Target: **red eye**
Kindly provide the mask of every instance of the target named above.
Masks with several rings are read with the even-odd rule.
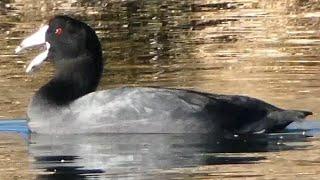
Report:
[[[55,30],[55,34],[58,36],[60,36],[61,35],[63,31],[62,28],[58,28]]]

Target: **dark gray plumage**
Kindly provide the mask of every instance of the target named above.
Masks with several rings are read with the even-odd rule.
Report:
[[[148,87],[128,87],[94,92],[99,82],[102,72],[103,62],[100,43],[95,33],[88,25],[66,16],[56,16],[51,20],[45,34],[45,38],[48,49],[48,56],[53,62],[56,68],[55,76],[37,92],[29,106],[28,115],[30,119],[30,126],[32,131],[40,133],[59,134],[82,133],[221,133],[225,132],[241,134],[269,132],[281,130],[294,121],[300,121],[312,113],[307,111],[291,110],[284,110],[257,99],[243,96],[231,96],[205,93],[188,90]],[[23,44],[22,48],[27,45]]]

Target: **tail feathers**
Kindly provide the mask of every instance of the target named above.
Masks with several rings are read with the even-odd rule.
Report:
[[[309,115],[312,115],[312,112],[299,110],[286,110],[282,111],[275,111],[268,114],[268,119],[270,119],[274,121],[279,123],[284,122],[288,122],[299,121],[304,120],[305,117]]]
[[[290,110],[297,113],[298,114],[300,114],[300,118],[303,119],[308,116],[313,114],[313,113],[309,111],[297,110]]]
[[[280,111],[274,111],[269,113],[265,118],[258,121],[254,122],[239,129],[238,133],[243,134],[251,133],[270,132],[276,132],[284,129],[291,123],[295,121],[303,121],[307,115],[312,115],[312,112],[299,110],[282,110]]]
[[[269,113],[269,115],[267,117],[269,126],[267,131],[269,132],[282,130],[283,129],[290,124],[295,121],[301,121],[305,120],[305,116],[306,117],[313,114],[313,113],[309,111],[297,110],[285,110],[281,111],[276,111]]]
[[[283,117],[281,119],[289,121],[301,121],[305,119],[305,117],[306,117],[313,114],[313,113],[309,111],[297,110],[284,110],[286,111],[282,111]]]

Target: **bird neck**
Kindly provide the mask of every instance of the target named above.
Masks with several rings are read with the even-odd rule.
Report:
[[[61,61],[61,63],[57,62],[55,63],[57,70],[53,78],[47,84],[40,88],[36,95],[41,97],[43,99],[47,100],[49,104],[61,105],[65,105],[91,92],[95,91],[98,85],[101,78],[103,67],[102,61],[102,57],[94,58],[87,56],[82,57],[74,59],[66,60]]]

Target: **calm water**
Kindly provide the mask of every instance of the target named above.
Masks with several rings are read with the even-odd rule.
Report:
[[[100,1],[50,0],[46,1],[26,0],[0,0],[0,119],[24,118],[29,99],[35,91],[52,76],[52,68],[48,62],[39,72],[31,76],[25,74],[25,67],[36,54],[36,50],[20,57],[13,53],[15,48],[24,37],[34,31],[43,23],[55,14],[69,14],[90,24],[96,31],[101,40],[107,62],[100,89],[124,86],[146,86],[150,85],[185,88],[217,93],[247,95],[259,98],[285,108],[304,109],[314,111],[313,119],[319,119],[320,67],[320,2],[316,0],[211,0],[201,1],[191,0],[181,1],[177,0],[165,1],[155,0],[141,1]],[[254,137],[242,137],[226,139],[215,137],[196,135],[100,135],[54,137],[35,135],[25,142],[19,135],[0,133],[0,179],[9,179],[13,176],[26,179],[67,177],[88,178],[162,179],[167,178],[238,178],[267,179],[278,178],[291,179],[297,177],[304,179],[318,178],[320,160],[319,123],[306,123],[297,127],[308,127],[308,131],[295,130],[296,126],[284,134]],[[307,138],[310,134],[315,137]]]

